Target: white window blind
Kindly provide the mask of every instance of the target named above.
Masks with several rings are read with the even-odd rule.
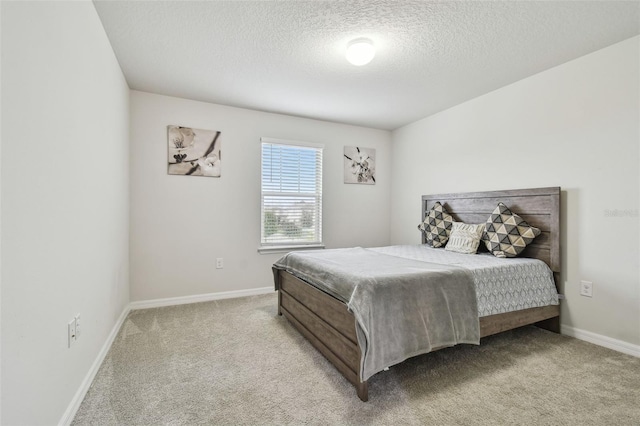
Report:
[[[261,236],[261,246],[322,245],[322,161],[323,147],[314,145],[262,138],[262,145]]]

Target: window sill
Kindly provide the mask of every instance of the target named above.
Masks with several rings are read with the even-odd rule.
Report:
[[[315,244],[313,245],[304,245],[270,246],[263,246],[258,248],[258,252],[261,254],[282,253],[287,253],[293,251],[305,250],[318,249],[323,249],[325,248],[324,244]]]

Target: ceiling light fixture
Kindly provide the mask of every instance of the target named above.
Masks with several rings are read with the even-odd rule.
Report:
[[[367,38],[359,38],[353,40],[348,43],[346,53],[346,57],[349,62],[354,65],[359,66],[365,65],[371,61],[375,55],[375,49],[371,40]]]

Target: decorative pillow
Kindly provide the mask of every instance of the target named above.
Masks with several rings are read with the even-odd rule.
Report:
[[[519,216],[511,211],[505,204],[499,203],[485,224],[485,231],[482,238],[488,250],[497,257],[516,257],[541,233],[540,229],[531,226]]]
[[[442,247],[447,241],[454,221],[451,215],[449,215],[440,202],[436,202],[424,219],[424,222],[418,225],[418,229],[424,232],[426,237],[426,243],[435,248]]]
[[[467,254],[475,254],[479,246],[485,228],[485,224],[468,224],[460,222],[453,222],[452,229],[445,250]]]

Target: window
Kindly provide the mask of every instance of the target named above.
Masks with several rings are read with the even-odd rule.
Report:
[[[276,139],[262,138],[261,211],[261,245],[277,248],[296,246],[322,246],[322,162],[323,146],[301,142],[284,141]]]

